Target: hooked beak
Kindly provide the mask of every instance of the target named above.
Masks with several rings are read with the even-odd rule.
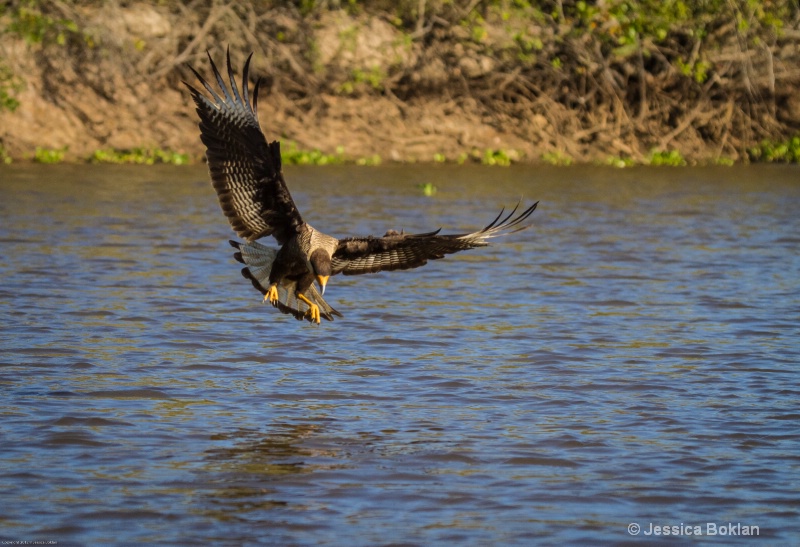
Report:
[[[316,278],[318,283],[321,288],[321,295],[324,295],[326,285],[329,278],[329,276],[317,275]]]

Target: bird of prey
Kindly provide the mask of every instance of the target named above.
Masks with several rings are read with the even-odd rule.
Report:
[[[195,103],[200,120],[201,139],[207,148],[206,154],[211,180],[223,211],[233,229],[245,242],[230,241],[237,250],[233,256],[245,266],[241,272],[270,303],[284,313],[319,324],[322,318],[332,321],[334,316],[343,317],[322,298],[329,277],[337,274],[352,275],[415,268],[451,253],[486,246],[488,239],[528,228],[523,223],[534,211],[538,202],[515,215],[520,204],[509,214],[501,213],[483,229],[468,234],[440,235],[438,230],[426,233],[408,234],[391,230],[381,237],[372,236],[337,239],[314,228],[304,221],[291,196],[282,172],[279,141],[268,142],[261,129],[257,114],[259,79],[255,85],[251,102],[248,86],[251,53],[244,64],[241,90],[236,82],[228,50],[227,65],[228,86],[208,53],[209,60],[218,91],[194,69],[190,67],[207,94],[185,82]],[[255,240],[272,235],[281,248],[277,249],[260,244]]]

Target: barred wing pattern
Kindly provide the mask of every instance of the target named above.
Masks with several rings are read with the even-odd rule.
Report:
[[[200,119],[201,139],[207,148],[207,157],[211,179],[223,211],[233,228],[239,236],[251,241],[272,234],[281,245],[292,235],[302,219],[295,206],[282,175],[279,142],[268,143],[260,128],[257,111],[259,81],[254,87],[252,105],[249,98],[248,81],[249,66],[252,54],[248,57],[243,69],[241,95],[232,70],[229,50],[227,56],[227,73],[231,88],[228,88],[209,53],[209,59],[220,94],[194,69],[190,67],[206,91],[208,96],[186,82],[196,106]]]
[[[391,232],[382,237],[353,237],[339,240],[339,245],[332,258],[332,266],[333,274],[342,273],[346,275],[353,275],[415,268],[426,264],[428,260],[442,258],[448,254],[488,245],[487,240],[499,236],[521,231],[529,227],[521,224],[531,215],[538,205],[538,201],[515,217],[519,204],[504,218],[504,210],[489,224],[481,230],[473,233],[457,235],[438,235],[440,230],[421,234],[406,234]]]

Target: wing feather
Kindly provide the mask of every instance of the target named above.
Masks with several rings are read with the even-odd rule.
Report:
[[[258,81],[255,87],[251,106],[248,85],[248,77],[252,53],[248,57],[243,68],[241,92],[236,81],[228,50],[226,59],[229,87],[209,54],[209,60],[218,91],[193,68],[189,66],[208,95],[185,82],[195,103],[200,120],[201,139],[207,148],[206,154],[213,187],[217,193],[222,210],[238,235],[250,241],[272,234],[281,246],[292,235],[302,219],[291,197],[281,171],[280,147],[278,142],[268,143],[259,125],[257,111]]]
[[[439,230],[420,234],[408,234],[389,232],[382,237],[352,237],[339,240],[339,245],[332,258],[332,272],[353,275],[415,268],[426,264],[428,260],[443,258],[445,255],[488,245],[488,239],[517,232],[525,229],[530,226],[522,223],[537,209],[538,201],[515,217],[519,204],[504,217],[505,210],[501,210],[500,214],[483,229],[473,233],[450,235],[439,235]]]

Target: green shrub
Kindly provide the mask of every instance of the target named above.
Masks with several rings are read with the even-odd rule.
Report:
[[[184,165],[189,163],[189,155],[171,151],[152,148],[144,148],[138,147],[129,150],[107,149],[96,150],[88,160],[92,163],[131,164],[153,165],[158,163],[161,164]]]
[[[499,166],[510,166],[513,160],[518,159],[519,155],[515,150],[510,150],[502,149],[496,150],[490,149],[486,149],[481,160],[484,165]]]
[[[17,109],[20,103],[16,98],[16,94],[23,88],[22,80],[15,75],[9,68],[0,61],[0,111],[5,110],[13,112]]]
[[[66,147],[61,149],[48,149],[40,147],[36,147],[34,154],[33,161],[37,163],[50,164],[61,163],[63,160]]]
[[[5,164],[11,164],[13,160],[12,159],[8,154],[4,147],[0,144],[0,163]]]
[[[687,163],[681,153],[677,150],[663,151],[653,150],[650,154],[648,164],[655,166],[685,166]]]
[[[301,150],[297,148],[297,144],[293,141],[288,141],[287,146],[282,149],[282,160],[284,164],[293,165],[319,165],[340,164],[345,162],[344,151],[344,147],[338,146],[336,154],[326,154],[317,149],[309,150]]]
[[[23,38],[29,45],[38,44],[51,44],[64,45],[71,39],[76,38],[84,41],[88,44],[93,45],[91,37],[81,32],[76,22],[65,18],[52,16],[46,12],[47,3],[39,2],[32,0],[24,0],[19,2],[9,10],[10,20],[6,30]]]
[[[763,140],[759,145],[748,150],[748,154],[750,161],[772,163],[772,162],[791,163],[800,163],[800,134],[784,141]]]
[[[542,161],[551,165],[558,166],[569,166],[572,162],[572,158],[560,151],[556,151],[554,152],[550,152],[544,153],[541,157]]]
[[[633,159],[627,156],[609,156],[604,162],[605,165],[621,168],[630,167],[634,165],[635,163]]]

